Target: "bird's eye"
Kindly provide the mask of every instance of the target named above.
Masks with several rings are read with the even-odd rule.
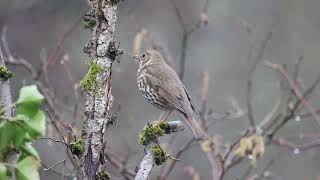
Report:
[[[146,54],[144,52],[142,55],[142,58],[145,58]]]

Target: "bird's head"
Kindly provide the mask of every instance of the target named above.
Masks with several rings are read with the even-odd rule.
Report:
[[[150,49],[145,52],[139,55],[137,55],[133,56],[133,58],[139,61],[140,65],[140,67],[152,64],[155,64],[164,62],[163,58],[159,52],[155,50],[151,49]]]

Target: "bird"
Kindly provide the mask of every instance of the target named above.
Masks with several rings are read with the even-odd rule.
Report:
[[[201,141],[207,139],[207,135],[196,120],[195,116],[197,116],[197,111],[194,104],[192,103],[190,95],[182,82],[177,74],[165,61],[161,54],[157,51],[153,49],[150,49],[138,55],[132,56],[139,61],[139,66],[137,74],[137,85],[139,90],[147,101],[157,107],[163,110],[170,112],[175,110],[181,113],[192,131],[196,140]]]

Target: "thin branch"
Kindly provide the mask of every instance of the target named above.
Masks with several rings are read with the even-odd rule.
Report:
[[[120,174],[124,176],[125,178],[129,179],[133,179],[135,177],[136,173],[135,174],[134,170],[130,169],[124,165],[120,159],[119,161],[119,159],[116,155],[109,152],[105,152],[105,156],[106,160],[108,160],[109,163],[118,169]]]
[[[201,26],[201,24],[207,25],[208,21],[208,18],[206,14],[209,3],[209,0],[205,0],[201,16],[198,21],[194,24],[192,26],[190,29],[188,29],[183,19],[183,16],[179,9],[175,3],[174,0],[170,0],[179,23],[182,29],[182,33],[181,48],[180,52],[179,69],[179,76],[182,80],[185,72],[185,68],[186,54],[188,43],[189,38],[193,32],[200,28]]]
[[[304,143],[302,144],[296,144],[285,139],[281,138],[274,138],[272,141],[273,144],[276,145],[283,147],[285,147],[293,151],[295,152],[293,153],[301,153],[299,152],[310,150],[314,148],[319,148],[320,146],[320,139],[317,139],[313,141]]]
[[[266,114],[266,115],[260,123],[258,124],[257,129],[262,130],[262,132],[269,123],[271,126],[271,123],[270,123],[273,119],[278,111],[280,110],[283,99],[283,94],[282,90],[283,91],[281,87],[279,88],[281,93],[280,93],[279,97],[275,102],[273,106],[273,107],[270,112]],[[281,86],[281,82],[280,81],[279,86]]]
[[[48,168],[44,168],[44,171],[47,171],[65,162],[66,160],[67,159],[63,159],[63,160],[56,162],[49,166]]]
[[[70,150],[69,144],[68,142],[63,135],[61,131],[54,120],[53,119],[48,111],[46,111],[51,121],[51,123],[59,134],[62,139],[68,150],[67,152],[68,158],[75,169],[76,171],[77,176],[79,177],[80,169],[80,165],[78,165],[78,164],[75,160]]]
[[[174,0],[170,0],[173,7],[175,11],[174,11],[178,20],[179,23],[184,33],[188,32],[187,31],[187,29],[183,19],[183,17],[179,9],[175,3]]]
[[[307,111],[311,114],[318,124],[320,127],[320,118],[313,107],[312,106],[305,98],[304,96],[299,89],[295,83],[290,78],[287,71],[281,66],[277,64],[272,63],[269,61],[264,61],[264,63],[262,64],[266,65],[266,66],[279,71],[287,80],[288,81],[291,88],[294,92],[297,97]],[[312,89],[314,89],[313,87]]]
[[[252,89],[253,79],[254,73],[260,61],[262,61],[262,57],[266,47],[268,43],[272,36],[272,31],[270,31],[266,36],[263,42],[262,43],[257,56],[254,61],[253,65],[250,67],[247,81],[246,98],[247,103],[248,117],[250,123],[250,127],[255,128],[255,119],[253,113],[252,94]],[[248,59],[249,58],[251,58],[251,51],[249,51]]]
[[[175,158],[179,158],[182,154],[184,152],[191,147],[191,146],[195,140],[194,138],[191,138],[187,143],[180,148],[174,156]],[[164,180],[168,178],[169,175],[173,169],[176,163],[176,161],[171,161],[168,166],[166,171],[163,173],[161,173],[159,178],[160,180]]]
[[[50,140],[54,142],[60,143],[66,146],[68,145],[63,141],[59,140],[49,137],[41,137],[37,139],[40,140]]]
[[[77,27],[81,24],[82,20],[82,15],[81,17],[77,19],[73,25],[69,28],[68,28],[66,32],[64,32],[58,41],[56,46],[52,52],[50,54],[47,60],[47,63],[45,64],[43,69],[48,69],[48,68],[54,61],[59,52],[62,48],[62,46],[64,42]]]
[[[62,173],[52,168],[49,170],[47,170],[57,175],[61,176],[62,174]],[[74,175],[70,173],[70,174],[64,176],[64,177],[68,178],[72,179],[70,178],[75,178],[75,176]],[[46,168],[50,167],[48,166],[42,162],[41,161],[41,166],[45,168]]]

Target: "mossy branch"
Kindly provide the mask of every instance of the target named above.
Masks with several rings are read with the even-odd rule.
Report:
[[[183,127],[180,121],[173,121],[169,122],[161,121],[157,121],[153,123],[148,123],[139,134],[139,140],[140,144],[147,146],[150,142],[157,142],[157,138],[162,136],[165,134],[171,134],[175,132],[184,130],[184,125]]]
[[[165,134],[172,134],[172,133],[184,130],[184,126],[182,125],[181,121],[174,121],[168,122],[162,121],[158,121],[153,123],[148,123],[143,129],[139,135],[139,142],[143,145],[145,145],[145,155],[140,164],[138,171],[136,175],[135,180],[144,180],[148,179],[149,173],[150,175],[151,170],[154,165],[158,165],[158,166],[166,162],[168,155],[164,149],[158,144],[158,138],[164,135]]]
[[[75,141],[70,143],[70,147],[72,154],[73,154],[79,157],[79,158],[83,155],[85,148],[85,144],[83,139],[79,139]]]
[[[4,79],[5,81],[13,77],[15,75],[13,73],[4,66],[2,65],[0,65],[0,78]]]

